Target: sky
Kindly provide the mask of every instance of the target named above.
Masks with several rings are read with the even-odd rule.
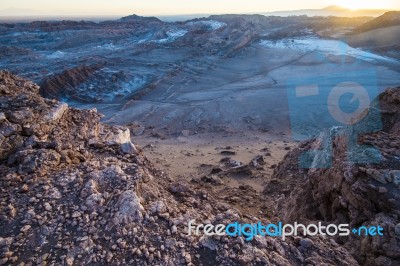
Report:
[[[364,8],[367,9],[373,8],[384,9],[400,9],[400,0],[281,0],[277,1],[257,0],[155,0],[0,0],[0,9],[2,15],[14,15],[30,13],[34,15],[40,14],[45,15],[126,15],[130,14],[149,15],[202,14],[245,13],[255,13],[273,11],[305,9],[317,9],[332,5],[339,5],[347,8],[356,9]]]

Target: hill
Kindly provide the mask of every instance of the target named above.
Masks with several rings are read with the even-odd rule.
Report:
[[[358,34],[374,30],[393,26],[397,26],[400,25],[400,11],[390,11],[354,29],[353,34]]]
[[[375,17],[379,16],[388,11],[389,10],[377,9],[367,9],[353,10],[345,8],[338,6],[330,6],[320,9],[312,9],[290,10],[282,11],[266,12],[261,14],[268,16],[299,16],[303,15],[312,16],[324,16],[351,17],[361,17],[366,16],[371,17]]]

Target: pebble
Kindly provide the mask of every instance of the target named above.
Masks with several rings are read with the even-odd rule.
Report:
[[[381,186],[381,188],[380,186],[378,190],[380,194],[381,192],[383,194],[388,192],[387,188]]]
[[[396,235],[400,235],[400,223],[398,223],[395,227],[395,233]]]
[[[111,262],[111,261],[113,257],[113,253],[110,251],[108,251],[106,256],[106,260],[108,263]]]
[[[190,263],[191,261],[191,255],[187,253],[185,255],[185,259],[186,263]]]
[[[398,170],[394,170],[390,172],[390,177],[391,175],[392,181],[393,183],[398,186],[399,184],[400,186],[400,171]]]
[[[30,225],[26,225],[24,226],[19,230],[24,233],[25,233],[32,227]]]
[[[314,244],[312,240],[307,238],[302,239],[300,241],[300,245],[301,247],[306,249],[311,248]]]
[[[50,211],[52,209],[51,205],[47,202],[45,203],[44,204],[44,208],[46,211]]]
[[[177,228],[174,224],[171,228],[171,233],[175,234],[177,232]]]

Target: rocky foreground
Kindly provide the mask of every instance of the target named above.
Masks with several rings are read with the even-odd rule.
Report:
[[[284,241],[279,238],[257,237],[247,243],[243,237],[197,236],[187,234],[188,220],[195,219],[198,223],[263,222],[268,223],[266,217],[255,217],[239,211],[227,203],[215,200],[206,190],[196,188],[194,184],[175,182],[163,173],[156,170],[131,141],[129,129],[122,127],[112,127],[99,122],[101,115],[94,110],[76,110],[59,101],[42,98],[39,94],[39,87],[33,83],[3,71],[0,75],[0,196],[1,200],[0,233],[0,265],[230,265],[356,265],[360,264],[395,265],[399,262],[399,172],[392,169],[400,169],[398,154],[400,142],[398,129],[400,96],[399,90],[389,90],[380,99],[387,104],[384,131],[366,137],[362,140],[384,150],[385,161],[380,165],[355,166],[347,162],[338,154],[343,150],[338,139],[336,165],[330,170],[299,170],[294,162],[297,153],[309,143],[291,152],[277,168],[269,187],[276,186],[271,193],[266,189],[263,200],[276,200],[280,217],[290,222],[315,220],[367,224],[380,223],[388,233],[384,238],[363,238],[335,239],[319,236],[310,238],[289,237]],[[278,200],[272,198],[276,192]]]
[[[400,88],[385,90],[373,104],[374,109],[380,104],[383,127],[381,131],[364,135],[359,138],[359,144],[376,148],[382,156],[381,162],[377,164],[355,164],[348,159],[349,153],[346,136],[335,137],[332,143],[333,149],[333,167],[326,169],[298,169],[298,156],[303,152],[317,148],[322,142],[321,138],[303,143],[296,149],[289,153],[275,170],[273,178],[269,186],[265,187],[264,196],[269,197],[275,195],[281,198],[276,201],[277,216],[286,221],[300,221],[308,223],[322,220],[326,222],[338,224],[347,222],[352,227],[381,225],[386,233],[381,237],[357,237],[353,235],[347,238],[337,238],[337,242],[347,248],[362,265],[399,265],[400,261],[400,104]],[[292,193],[285,195],[279,195],[283,187]]]

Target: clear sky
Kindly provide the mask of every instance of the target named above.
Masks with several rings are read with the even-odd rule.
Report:
[[[130,14],[153,15],[198,14],[223,13],[252,13],[273,11],[318,8],[322,8],[331,5],[338,5],[354,9],[366,8],[393,9],[400,10],[400,0],[280,0],[276,1],[260,0],[0,0],[0,10],[7,10],[11,16],[14,13],[22,13],[32,11],[32,15],[39,13],[49,15],[122,15]]]

